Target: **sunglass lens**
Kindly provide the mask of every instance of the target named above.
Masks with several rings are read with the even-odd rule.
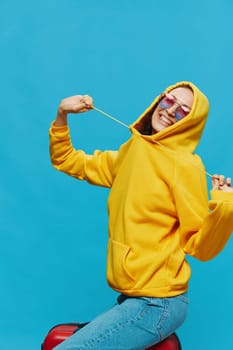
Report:
[[[165,109],[167,108],[171,108],[169,107],[173,106],[174,102],[175,102],[173,96],[167,95],[160,101],[160,103],[159,104],[161,108]]]
[[[181,107],[183,106],[179,106],[176,111],[175,113],[176,119],[176,120],[180,120],[187,116],[188,115],[190,111],[183,108]]]

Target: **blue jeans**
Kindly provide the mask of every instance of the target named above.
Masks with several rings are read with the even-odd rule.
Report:
[[[186,317],[188,305],[188,298],[186,293],[175,297],[163,298],[141,297],[128,297],[121,294],[118,298],[118,303],[108,311],[100,315],[87,325],[68,338],[62,343],[55,347],[54,350],[143,350],[161,341],[172,333],[182,324]]]

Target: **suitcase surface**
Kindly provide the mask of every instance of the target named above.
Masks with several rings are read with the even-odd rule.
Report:
[[[54,349],[54,347],[62,342],[67,338],[86,325],[88,323],[68,323],[66,324],[60,324],[53,327],[48,333],[41,347],[41,350],[50,350]],[[164,340],[158,344],[155,345],[145,350],[181,350],[181,345],[179,340],[176,334],[174,333]]]
[[[50,350],[54,349],[54,347],[62,342],[81,328],[87,324],[88,323],[68,323],[66,324],[60,324],[53,327],[48,333],[41,347],[41,350]]]

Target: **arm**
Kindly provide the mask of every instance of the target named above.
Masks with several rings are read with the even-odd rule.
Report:
[[[204,171],[199,170],[200,166],[204,167],[199,160],[199,166],[185,168],[181,167],[177,167],[176,185],[174,188],[174,194],[180,225],[180,242],[184,252],[203,261],[209,260],[217,255],[224,247],[230,237],[233,230],[233,193],[227,193],[223,191],[215,190],[210,191],[212,199],[208,201],[207,185]]]
[[[51,162],[56,169],[76,178],[82,180],[86,180],[93,184],[106,187],[111,187],[113,176],[114,163],[118,152],[109,151],[101,152],[96,150],[93,155],[88,155],[81,150],[76,150],[72,147],[67,121],[68,123],[68,113],[78,113],[85,112],[93,108],[92,99],[88,96],[83,96],[77,95],[64,99],[59,106],[56,120],[52,124],[50,131],[50,150]]]

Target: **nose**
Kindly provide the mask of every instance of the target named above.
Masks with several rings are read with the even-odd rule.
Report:
[[[178,106],[175,102],[171,107],[166,109],[167,112],[169,116],[174,117],[175,117],[175,113],[177,109]]]

